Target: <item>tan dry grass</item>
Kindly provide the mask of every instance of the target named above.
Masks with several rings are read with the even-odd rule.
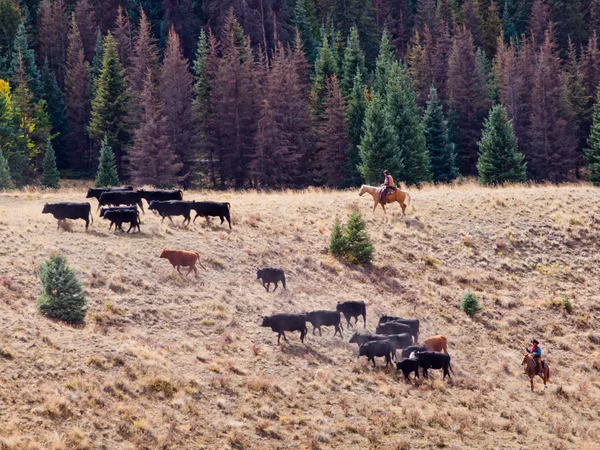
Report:
[[[522,448],[536,442],[551,448],[599,448],[598,405],[600,398],[600,339],[597,282],[599,275],[600,192],[588,186],[513,186],[488,190],[469,183],[412,192],[414,202],[403,220],[397,207],[371,215],[371,199],[358,198],[355,191],[342,192],[319,189],[280,193],[186,192],[186,198],[232,202],[233,230],[200,220],[186,228],[174,227],[146,213],[141,235],[113,234],[98,216],[87,234],[81,221],[71,223],[71,233],[56,229],[56,220],[40,214],[44,201],[84,201],[85,192],[76,186],[54,192],[27,191],[0,195],[0,347],[6,356],[0,358],[0,445],[4,448],[191,448]],[[259,327],[261,314],[333,308],[338,300],[363,298],[368,304],[368,328],[373,329],[382,312],[422,319],[422,337],[442,333],[448,336],[456,379],[443,383],[439,377],[408,384],[396,379],[395,371],[356,362],[356,347],[332,336],[328,328],[321,339],[310,334],[305,346],[290,332],[290,342],[277,347],[275,333]],[[42,318],[34,308],[40,289],[35,267],[53,251],[63,252],[84,283],[90,310],[85,328],[74,328]],[[366,269],[343,265],[325,252],[334,216],[344,217],[355,207],[365,215],[376,250],[374,267]],[[520,349],[533,335],[542,341],[553,371],[549,390],[530,393],[520,368]],[[198,278],[180,278],[158,254],[163,247],[198,251],[209,271]],[[255,279],[255,268],[270,265],[285,268],[289,288],[269,295]],[[459,310],[461,294],[470,288],[486,309],[472,321]],[[574,309],[568,315],[561,304],[566,295]]]

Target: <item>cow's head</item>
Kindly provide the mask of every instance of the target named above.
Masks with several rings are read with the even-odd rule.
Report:
[[[42,214],[51,213],[51,204],[45,203],[43,207]]]
[[[156,203],[153,199],[153,201],[150,201],[148,208],[150,210],[156,210]]]
[[[262,269],[258,269],[257,272],[257,280],[262,278],[263,276],[263,271]]]
[[[168,250],[165,248],[164,247],[161,253],[160,258],[165,258],[169,257],[167,255]]]
[[[262,322],[261,327],[269,327],[270,325],[270,317],[268,316],[262,316]]]
[[[98,216],[103,217],[104,217],[106,212],[107,212],[108,209],[106,208],[101,208],[100,211],[100,215]]]
[[[338,302],[336,306],[336,311],[340,312],[342,311],[340,302]]]
[[[93,196],[93,192],[92,188],[89,188],[87,193],[86,198],[92,198]]]
[[[359,340],[359,334],[355,332],[351,338],[350,337],[349,343],[357,343]]]

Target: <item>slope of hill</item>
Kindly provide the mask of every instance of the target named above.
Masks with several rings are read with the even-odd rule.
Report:
[[[357,193],[313,190],[273,194],[186,192],[187,199],[210,199],[232,202],[233,230],[201,219],[186,229],[162,223],[152,214],[143,215],[142,234],[126,235],[107,232],[108,224],[97,218],[87,234],[81,221],[73,223],[73,232],[57,230],[54,218],[39,214],[45,201],[83,201],[84,191],[67,190],[56,193],[25,192],[0,194],[0,449],[257,448],[486,448],[507,449],[529,447],[595,449],[600,441],[600,328],[599,278],[600,192],[588,186],[483,188],[467,185],[414,191],[408,217],[400,218],[398,204],[372,215],[370,198],[358,198]],[[347,342],[352,332],[345,328],[343,341],[330,329],[321,337],[310,335],[303,346],[295,333],[289,333],[289,343],[276,345],[276,334],[259,326],[262,314],[335,308],[337,300],[362,299],[367,302],[367,328],[373,331],[381,313],[421,318],[422,337],[442,333],[448,337],[455,377],[443,383],[438,371],[428,380],[406,383],[391,370],[356,359],[357,347]],[[61,251],[76,270],[89,299],[89,312],[84,327],[72,327],[41,317],[34,306],[41,290],[35,267],[53,251]],[[373,269],[346,266],[329,256],[326,250],[334,216],[346,217],[353,207],[362,210],[376,249]],[[553,374],[546,392],[539,377],[533,394],[520,366],[522,349],[533,336],[540,340]],[[179,277],[159,255],[163,247],[198,251],[207,270],[197,279]],[[257,267],[278,266],[285,268],[289,289],[267,294],[255,277]],[[460,297],[468,288],[479,298],[485,309],[472,321],[459,309]],[[570,315],[563,306],[567,299],[573,307]]]

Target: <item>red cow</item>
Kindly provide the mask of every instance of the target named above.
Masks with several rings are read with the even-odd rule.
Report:
[[[429,338],[423,341],[421,345],[424,345],[428,351],[443,352],[448,354],[447,338],[443,335],[438,335]]]
[[[193,252],[178,250],[168,250],[164,248],[159,258],[164,258],[168,259],[173,266],[181,275],[180,266],[189,267],[189,269],[186,276],[190,274],[193,269],[197,278],[198,275],[197,270],[195,265],[197,261],[204,270],[208,270],[199,262],[199,255],[197,252]]]

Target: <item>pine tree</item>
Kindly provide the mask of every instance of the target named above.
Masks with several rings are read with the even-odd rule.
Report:
[[[342,257],[347,247],[347,242],[343,232],[342,225],[338,215],[336,216],[333,227],[329,245],[329,250],[333,256]]]
[[[374,185],[378,185],[381,180],[383,171],[388,170],[394,174],[403,172],[404,168],[404,162],[398,152],[397,134],[394,129],[388,110],[385,106],[385,102],[378,94],[374,94],[367,106],[363,128],[363,132],[359,149],[361,158],[361,162],[358,169],[366,183]]]
[[[478,66],[472,37],[469,29],[463,28],[454,37],[449,63],[448,81],[449,99],[449,105],[456,113],[460,141],[458,143],[458,164],[462,175],[472,175],[476,174],[477,150],[477,142],[480,136],[481,125],[487,108],[485,79]]]
[[[85,58],[83,43],[76,20],[72,20],[71,24],[72,28],[69,37],[69,44],[67,52],[65,88],[66,107],[68,112],[68,120],[69,136],[68,143],[70,150],[71,168],[76,171],[91,172],[96,163],[89,151],[90,146],[88,140],[86,126],[89,120],[91,107],[91,97],[89,75],[89,66]]]
[[[437,94],[437,89],[431,86],[427,106],[423,119],[424,133],[431,160],[431,166],[434,182],[449,182],[455,179],[460,175],[456,166],[456,155],[455,146],[450,140],[448,134],[447,124],[444,118],[443,109]]]
[[[42,87],[42,98],[45,102],[51,125],[50,133],[54,136],[53,141],[56,154],[57,164],[60,169],[65,169],[68,165],[69,156],[66,151],[68,127],[68,120],[67,111],[62,91],[60,89],[54,73],[50,69],[46,61],[42,71],[41,79]]]
[[[325,84],[327,78],[332,76],[337,70],[336,59],[332,50],[326,33],[323,33],[322,44],[319,54],[315,63],[315,70],[312,87],[310,95],[312,108],[315,119],[319,120],[323,113],[324,108],[323,105],[326,94],[326,88]]]
[[[13,44],[19,32],[19,27],[23,24],[24,18],[23,18],[18,4],[13,0],[0,0],[0,29],[3,31],[0,34],[0,55],[8,55],[8,63],[11,64],[11,51],[14,47]]]
[[[163,107],[158,90],[152,77],[152,73],[149,70],[141,97],[141,121],[140,126],[135,132],[133,144],[129,154],[130,162],[130,172],[132,180],[139,185],[147,184],[161,188],[177,186],[182,179],[179,175],[183,166],[178,157],[173,151],[167,128],[167,121],[163,114]]]
[[[502,33],[502,22],[500,18],[497,5],[495,1],[490,1],[484,18],[483,27],[482,40],[483,48],[490,59],[495,55],[497,38]]]
[[[584,152],[587,165],[589,172],[589,180],[596,185],[600,185],[600,88],[597,95],[597,100],[594,106],[593,119],[590,135],[588,141],[588,147]]]
[[[452,45],[449,28],[445,22],[440,22],[438,32],[438,37],[435,43],[432,65],[433,81],[437,89],[440,100],[444,106],[448,105],[449,98],[448,87],[447,88],[448,79],[449,61],[452,48]]]
[[[354,211],[350,215],[344,231],[346,244],[346,250],[343,257],[349,262],[353,264],[367,265],[372,263],[374,249],[366,229],[366,223],[358,211]]]
[[[524,163],[524,155],[518,151],[517,139],[514,135],[512,124],[508,119],[506,108],[501,105],[496,105],[491,109],[488,117],[485,122],[481,141],[479,143],[480,153],[477,166],[480,183],[487,185],[495,185],[507,182],[521,182],[526,180],[526,163]]]
[[[1,148],[0,149],[0,190],[5,190],[12,189],[14,185],[10,175],[10,170],[7,159],[5,157]]]
[[[41,264],[38,269],[39,275],[42,285],[42,294],[39,299],[38,306],[42,315],[69,323],[79,323],[83,322],[87,311],[86,306],[87,301],[80,282],[77,280],[75,270],[67,266],[66,260],[63,256],[56,254],[52,254],[48,260]]]
[[[356,27],[352,27],[348,39],[346,48],[344,54],[341,70],[340,82],[339,82],[342,95],[346,98],[349,96],[354,84],[354,80],[358,70],[362,82],[366,82],[367,76],[367,71],[365,67],[365,59],[360,46],[358,31]]]
[[[399,158],[403,161],[404,170],[397,173],[398,179],[403,180],[410,185],[419,185],[424,182],[431,181],[431,171],[429,154],[426,144],[420,113],[416,103],[415,93],[412,88],[410,80],[402,63],[394,63],[389,75],[389,80],[387,88],[386,103],[387,115],[390,119],[395,132]]]
[[[96,86],[98,78],[99,78],[102,66],[104,47],[104,38],[99,28],[97,31],[96,39],[94,47],[94,55],[93,60],[90,67],[90,76],[89,76],[91,88],[91,92],[92,98],[95,97],[96,92]]]
[[[56,158],[54,150],[52,144],[49,139],[46,146],[46,150],[42,166],[42,170],[41,185],[44,188],[58,188],[60,178],[56,163]]]
[[[20,24],[17,29],[17,33],[14,41],[11,62],[11,69],[10,71],[12,84],[14,85],[16,74],[20,64],[22,65],[24,73],[28,80],[28,87],[35,97],[37,99],[41,98],[42,89],[40,80],[41,76],[36,64],[34,50],[30,48],[26,29],[24,24]]]
[[[28,140],[23,134],[21,128],[21,114],[15,107],[8,82],[0,79],[0,148],[7,162],[10,173],[10,177],[17,187],[21,187],[25,185],[27,181],[28,151]]]
[[[101,72],[96,84],[96,92],[92,104],[91,117],[88,127],[90,137],[98,141],[106,136],[108,144],[114,151],[118,171],[121,175],[125,173],[124,160],[125,149],[130,141],[130,132],[127,123],[127,100],[126,87],[123,73],[112,35],[108,33],[105,39]]]
[[[337,77],[334,75],[326,81],[327,93],[327,98],[325,98],[323,120],[319,126],[318,132],[317,157],[321,182],[326,185],[332,187],[341,187],[344,177],[344,169],[346,165],[346,157],[348,146],[348,141],[346,129],[346,119],[345,104],[337,81]]]
[[[183,54],[180,38],[172,27],[169,32],[160,75],[160,93],[163,105],[163,111],[166,121],[166,137],[170,142],[172,150],[177,157],[180,170],[179,179],[184,182],[184,187],[189,187],[192,180],[189,176],[190,169],[195,163],[197,156],[197,146],[194,140],[194,118],[192,108],[192,101],[194,94],[194,88],[193,77],[189,68],[189,63]]]
[[[348,99],[347,114],[348,146],[348,151],[346,157],[347,165],[346,163],[345,176],[343,182],[343,187],[355,187],[361,184],[362,180],[358,167],[361,161],[359,146],[361,142],[362,130],[365,114],[366,107],[365,100],[365,91],[366,87],[363,83],[361,74],[357,72],[354,79],[353,88]]]
[[[124,11],[121,5],[118,5],[117,16],[113,33],[119,58],[123,67],[126,69],[129,65],[132,52],[132,47],[131,26],[128,13]]]
[[[392,69],[395,59],[393,50],[389,41],[389,35],[386,29],[384,31],[381,40],[379,54],[377,59],[374,77],[372,86],[373,92],[383,96],[385,95],[385,90],[389,80],[389,73]]]
[[[573,111],[574,124],[576,128],[576,133],[578,140],[577,151],[581,153],[586,146],[587,139],[590,133],[590,129],[592,116],[592,109],[590,105],[592,101],[592,97],[587,95],[583,80],[579,62],[577,58],[577,52],[573,43],[569,39],[568,61],[567,59],[566,70],[568,97],[568,101]]]
[[[114,154],[106,137],[102,139],[99,160],[97,175],[96,176],[94,186],[98,188],[103,187],[117,186],[120,184]]]
[[[547,0],[550,7],[550,18],[553,25],[555,38],[560,54],[563,58],[567,55],[569,38],[571,39],[576,48],[580,47],[586,36],[586,30],[582,6],[580,0]]]

